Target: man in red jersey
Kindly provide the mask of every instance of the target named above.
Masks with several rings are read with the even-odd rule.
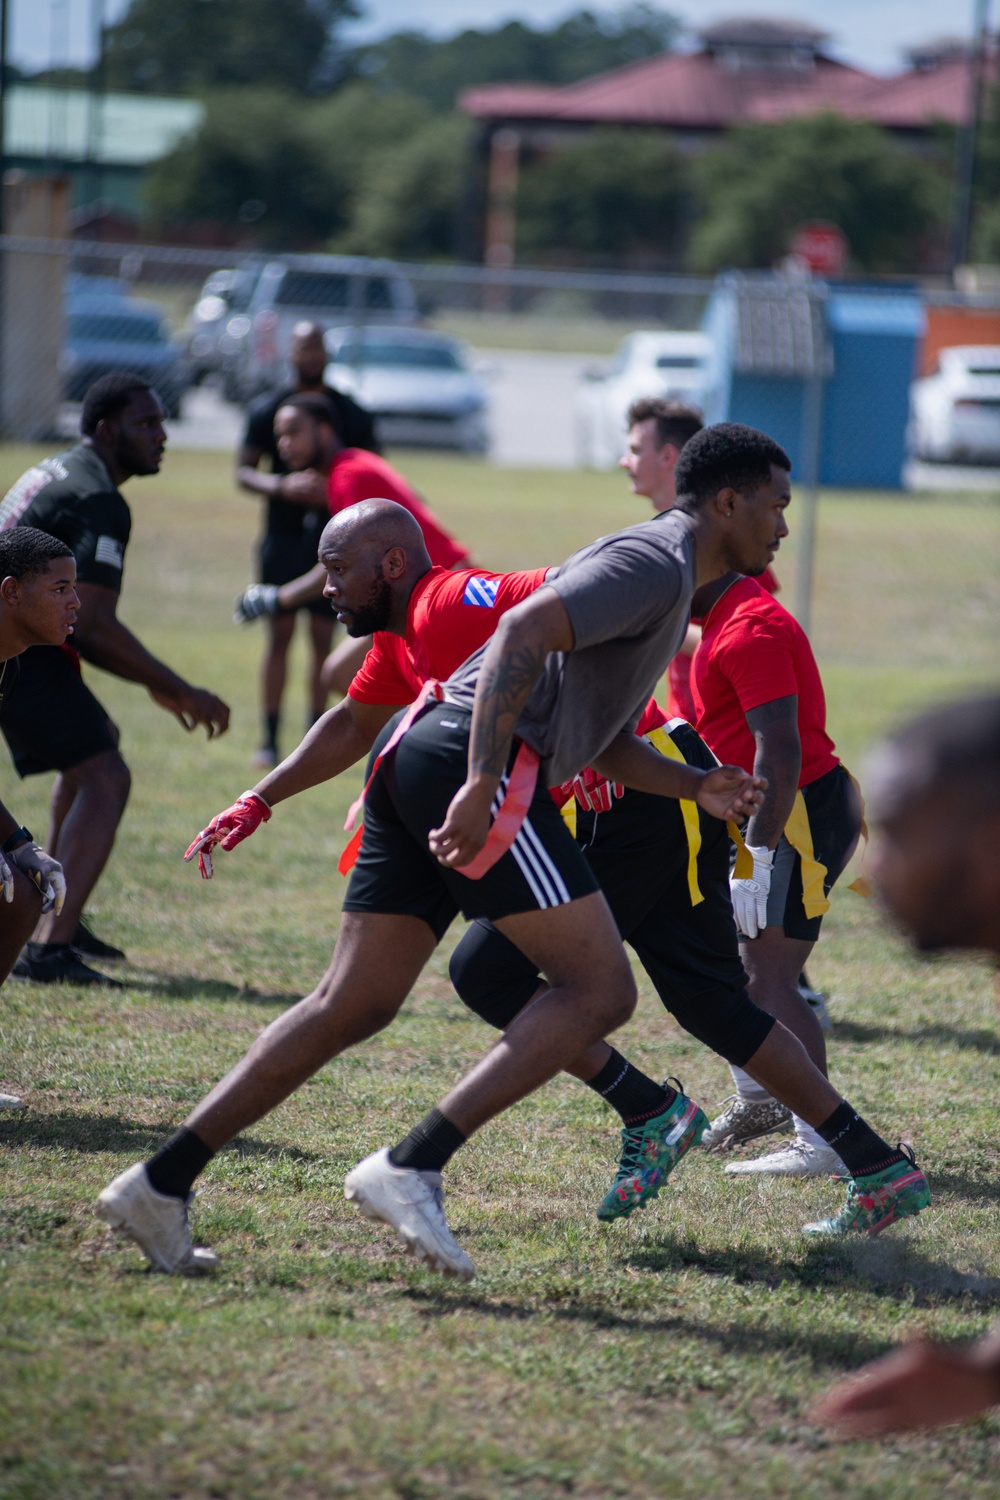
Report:
[[[737,755],[769,782],[762,804],[747,823],[746,842],[754,864],[752,878],[732,880],[733,902],[751,997],[797,1035],[817,1067],[826,1074],[825,1040],[818,1019],[799,993],[798,979],[818,937],[829,892],[856,848],[861,826],[860,798],[853,780],[840,763],[826,728],[825,701],[818,668],[806,634],[791,614],[754,580],[731,574],[700,589],[694,604],[702,614],[702,640],[693,660],[692,683],[699,731],[719,758]],[[733,1069],[738,1092],[705,1136],[710,1147],[736,1144],[775,1128],[774,1100],[739,1068]],[[786,1149],[753,1160],[730,1163],[726,1172],[808,1176],[840,1172],[843,1166],[836,1154],[803,1119],[795,1118],[796,1141]]]
[[[786,531],[782,514],[789,498],[787,456],[765,435],[730,424],[710,432],[690,465],[685,512],[605,538],[575,554],[539,589],[503,616],[491,641],[455,672],[423,717],[403,716],[371,769],[364,838],[346,897],[335,957],[317,990],[272,1025],[154,1158],[121,1174],[99,1197],[101,1216],[133,1238],[159,1269],[185,1273],[209,1267],[215,1257],[192,1246],[186,1208],[193,1182],[218,1150],[339,1052],[388,1025],[455,913],[487,917],[546,973],[549,988],[514,1018],[503,1041],[394,1148],[377,1152],[349,1173],[344,1192],[369,1216],[395,1225],[408,1248],[446,1273],[470,1280],[475,1267],[448,1230],[441,1199],[441,1169],[474,1130],[546,1081],[624,1020],[634,1003],[634,985],[592,874],[544,789],[576,775],[591,760],[614,779],[667,799],[688,798],[721,820],[753,810],[760,791],[739,768],[699,769],[641,742],[634,733],[651,690],[683,636],[695,579],[721,575],[727,559],[747,573],[760,571]],[[878,1201],[868,1202],[866,1164],[905,1164],[830,1088],[786,1029],[750,1006],[764,1028],[760,1048],[803,1112],[837,1140],[853,1175],[846,1208],[836,1219],[805,1227],[808,1233],[871,1232],[926,1205],[912,1190],[924,1182],[918,1170],[906,1175],[913,1203],[901,1205],[902,1182],[877,1180]],[[393,506],[412,536],[402,549],[377,527],[362,549],[349,546],[375,505],[348,510],[330,529],[327,592],[351,630],[359,634],[382,625],[405,634],[407,611],[394,596],[393,581],[406,576],[408,551],[421,578],[430,565],[413,521]],[[187,856],[235,845],[271,814],[259,795],[248,794],[199,835]],[[516,745],[497,751],[498,773],[479,767],[486,736],[509,736],[491,701],[503,699],[516,731]],[[526,674],[518,641],[540,637]],[[676,1119],[678,1136],[691,1128],[687,1117]],[[519,675],[512,691],[507,666]]]
[[[468,551],[450,535],[400,473],[378,455],[365,449],[344,447],[339,433],[336,414],[322,394],[307,392],[289,397],[275,413],[274,430],[280,459],[293,478],[283,488],[284,499],[308,507],[325,503],[331,516],[363,500],[388,499],[413,513],[420,525],[432,564],[451,569],[468,561]],[[282,585],[260,584],[249,587],[237,601],[236,618],[244,623],[263,615],[276,616],[321,598],[326,574],[318,562],[308,572]],[[328,658],[323,670],[323,683],[328,691],[346,692],[370,645],[370,638],[344,641]]]

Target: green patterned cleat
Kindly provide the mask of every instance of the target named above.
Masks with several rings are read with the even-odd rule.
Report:
[[[931,1204],[931,1196],[926,1179],[909,1148],[900,1146],[906,1158],[903,1162],[895,1163],[879,1172],[863,1175],[849,1181],[846,1204],[835,1216],[803,1225],[802,1233],[808,1236],[840,1236],[854,1232],[877,1234],[897,1220],[916,1215]]]
[[[678,1090],[677,1097],[665,1112],[622,1131],[622,1150],[616,1179],[596,1211],[599,1221],[610,1221],[629,1216],[634,1209],[655,1198],[673,1169],[688,1150],[699,1143],[709,1123],[707,1117],[697,1105]]]

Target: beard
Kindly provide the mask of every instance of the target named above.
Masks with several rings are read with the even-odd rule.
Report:
[[[391,588],[387,580],[377,573],[374,578],[368,598],[363,605],[349,612],[349,617],[345,624],[346,634],[353,638],[363,638],[376,632],[387,629],[391,618],[392,594]]]

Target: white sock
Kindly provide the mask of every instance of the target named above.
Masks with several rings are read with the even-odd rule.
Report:
[[[793,1117],[796,1139],[801,1144],[821,1149],[830,1149],[817,1130],[799,1117],[793,1113]]]
[[[730,1069],[739,1099],[749,1102],[758,1103],[765,1102],[771,1097],[766,1090],[741,1068],[731,1064]]]

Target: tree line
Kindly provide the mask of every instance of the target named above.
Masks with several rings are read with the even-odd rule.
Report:
[[[681,30],[678,19],[644,2],[611,12],[580,10],[547,29],[516,21],[435,41],[414,29],[356,48],[343,43],[344,27],[359,14],[353,0],[133,0],[121,20],[107,30],[101,71],[106,88],[194,95],[206,105],[202,127],[151,169],[146,199],[150,229],[199,220],[230,226],[244,243],[270,248],[318,248],[410,259],[448,259],[456,254],[459,212],[468,189],[478,126],[453,108],[460,89],[501,80],[563,84],[670,49]],[[620,265],[712,271],[724,266],[766,267],[780,260],[798,223],[829,219],[844,229],[856,268],[886,273],[932,269],[943,257],[952,192],[955,133],[941,126],[917,153],[872,124],[823,113],[784,122],[737,127],[699,154],[681,150],[664,131],[596,128],[545,152],[525,152],[517,194],[517,256],[525,262],[569,265]],[[982,260],[1000,257],[1000,125],[992,103],[980,153],[973,252]]]

